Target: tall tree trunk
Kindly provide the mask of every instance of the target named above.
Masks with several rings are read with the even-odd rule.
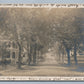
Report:
[[[37,62],[39,62],[40,55],[40,51],[38,50],[36,51],[37,55]]]
[[[34,48],[33,59],[33,64],[36,64],[36,47]]]
[[[74,45],[74,59],[76,66],[78,64],[76,52],[77,52],[76,45],[75,43]]]
[[[64,53],[62,53],[62,62],[64,65]]]
[[[28,61],[28,65],[32,64],[31,63],[31,59],[32,49],[31,43],[30,46],[29,53],[28,58],[29,56]]]
[[[19,52],[18,63],[18,69],[21,69],[21,46],[19,42],[18,43],[19,48]]]
[[[68,58],[68,65],[70,65],[71,64],[70,59],[70,50],[68,49],[66,49]]]
[[[60,65],[60,47],[58,47],[58,49],[56,51],[58,56],[58,60],[57,60]]]

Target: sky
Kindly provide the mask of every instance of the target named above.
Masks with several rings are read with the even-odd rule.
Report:
[[[22,3],[84,3],[84,0],[0,0],[0,3],[19,3],[17,4]]]

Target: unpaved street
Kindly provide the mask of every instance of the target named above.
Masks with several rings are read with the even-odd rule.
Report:
[[[20,70],[15,67],[11,66],[10,67],[9,65],[7,70],[0,70],[0,75],[5,76],[84,76],[84,68],[80,67],[82,68],[80,70],[78,66],[75,67],[74,65],[69,67],[68,66],[66,67],[67,66],[55,65],[44,65],[30,66],[24,65],[26,66],[21,67],[24,68]]]

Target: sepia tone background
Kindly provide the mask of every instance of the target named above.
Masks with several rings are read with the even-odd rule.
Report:
[[[0,0],[0,3],[16,3],[18,2],[15,0],[9,0],[11,1],[7,0],[6,1]],[[68,0],[67,3],[71,3],[69,2],[74,3],[84,3],[83,0],[78,0],[80,1],[76,0]],[[3,83],[5,82],[0,82],[1,84],[4,83],[5,84],[6,83],[9,83],[7,84],[11,83],[9,84],[15,83],[13,84],[19,83],[21,82],[8,82]],[[18,0],[21,1],[17,3],[23,3],[25,2],[24,1],[26,2],[24,3],[28,3],[30,2],[27,0],[22,0],[23,1]],[[81,84],[84,82],[70,82],[71,83],[75,83],[78,84],[76,83]],[[59,83],[59,84],[64,83],[65,83],[67,82],[57,82],[57,83],[58,84]],[[31,3],[39,3],[35,1],[35,2],[31,0]],[[62,0],[63,2],[61,3],[65,3],[67,2]],[[40,3],[43,3],[41,2],[43,1],[39,0]],[[42,82],[38,83],[40,84],[44,83]],[[54,84],[52,83],[54,82],[50,82],[50,83],[50,84],[51,84]],[[52,3],[54,1],[49,2]],[[46,1],[42,2],[45,3],[45,2]],[[54,83],[57,84],[56,83],[55,81]],[[66,84],[69,84],[69,81],[68,83]],[[56,2],[54,3],[56,3],[59,1]],[[47,83],[48,83],[49,84],[49,83],[48,81]],[[49,1],[51,0],[47,0]],[[30,81],[29,83],[31,83]],[[35,83],[34,81],[33,83]],[[13,2],[14,1],[16,2]],[[60,3],[61,2],[59,2],[59,3]],[[25,82],[24,81],[24,83],[25,83]],[[37,83],[37,82],[36,81],[36,83]]]
[[[55,8],[51,8],[53,9],[47,8],[37,8],[39,9],[31,8],[1,8],[0,11],[0,36],[0,66],[1,72],[0,70],[0,75],[9,76],[83,76],[84,74],[84,49],[84,27],[83,29],[84,23],[84,17],[83,12],[84,14],[84,9],[79,9],[73,8],[75,9],[69,8],[59,8],[61,9]]]

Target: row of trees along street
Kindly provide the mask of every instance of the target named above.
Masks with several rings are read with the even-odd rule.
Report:
[[[64,56],[66,53],[68,61],[68,65],[72,64],[71,63],[70,58],[70,52],[73,51],[74,53],[74,60],[76,65],[78,64],[77,57],[77,53],[79,50],[81,51],[80,45],[82,44],[84,45],[83,38],[84,40],[84,31],[83,27],[84,21],[84,17],[83,12],[84,14],[84,9],[69,9],[61,8],[59,9],[55,8],[51,9],[47,8],[37,8],[39,9],[31,8],[32,9],[28,8],[1,8],[0,11],[0,39],[3,40],[7,39],[5,40],[15,41],[18,46],[19,51],[18,58],[18,68],[20,69],[22,65],[21,60],[22,62],[22,55],[24,46],[27,52],[28,60],[28,65],[32,65],[31,64],[33,58],[33,64],[36,64],[37,58],[37,53],[41,52],[41,55],[45,54],[48,50],[48,48],[51,48],[52,46],[57,47],[55,46],[54,46],[57,41],[59,43],[58,48],[59,46],[59,52],[63,54]],[[1,43],[0,44],[1,46],[5,43],[3,42]],[[2,50],[3,48],[4,47],[0,47]],[[25,44],[24,43],[25,41],[27,43]],[[60,57],[60,53],[58,56]],[[1,51],[4,52],[5,50]],[[26,48],[25,46],[26,45],[27,46]]]

